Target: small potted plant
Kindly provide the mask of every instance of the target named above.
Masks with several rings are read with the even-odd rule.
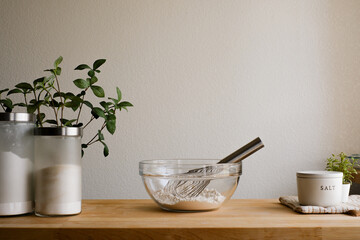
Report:
[[[342,152],[338,155],[338,159],[333,153],[331,157],[327,159],[327,163],[326,168],[327,171],[335,171],[342,172],[343,174],[342,197],[342,202],[347,202],[348,200],[349,193],[350,189],[350,185],[352,184],[352,179],[354,178],[353,174],[357,174],[357,172],[354,166],[357,164],[357,160],[350,158]]]
[[[87,71],[87,76],[73,81],[78,90],[73,92],[65,92],[61,86],[60,77],[62,70],[59,64],[64,60],[61,56],[56,59],[52,68],[44,70],[50,74],[30,82],[22,82],[16,85],[14,89],[6,89],[1,93],[7,93],[7,97],[0,102],[6,112],[10,112],[16,106],[25,108],[27,112],[36,114],[36,123],[34,145],[35,173],[35,214],[42,216],[70,215],[81,213],[81,159],[84,154],[84,150],[96,143],[103,145],[103,153],[105,157],[109,155],[109,148],[105,142],[104,131],[106,130],[111,134],[115,134],[117,114],[121,111],[133,106],[130,102],[122,101],[122,93],[116,86],[116,97],[110,97],[105,100],[105,91],[98,83],[99,68],[105,63],[106,59],[98,59],[90,66],[86,64],[80,64],[74,69]],[[94,136],[82,143],[82,131],[86,130],[94,130]],[[13,94],[22,95],[22,101],[15,103],[8,97]],[[101,121],[100,129],[89,129],[89,125],[97,121]],[[90,118],[83,121],[82,114],[86,110],[91,113]],[[88,95],[94,95],[99,101],[91,101]]]

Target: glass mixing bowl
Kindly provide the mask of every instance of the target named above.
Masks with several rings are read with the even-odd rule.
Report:
[[[242,170],[242,163],[234,163],[216,164],[220,160],[196,159],[185,159],[183,160],[144,160],[139,163],[139,171],[146,189],[151,198],[164,210],[182,212],[190,212],[214,210],[220,208],[233,194],[237,187]]]

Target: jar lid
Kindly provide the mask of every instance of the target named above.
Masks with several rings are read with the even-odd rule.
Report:
[[[298,172],[297,173],[297,177],[306,178],[341,178],[343,177],[343,173],[342,172],[332,171],[300,171]]]
[[[35,122],[35,115],[30,113],[16,113],[10,112],[12,113],[5,112],[1,112],[0,115],[0,121],[4,121],[19,122]]]
[[[34,135],[39,136],[67,136],[78,137],[82,137],[83,129],[79,127],[40,127],[34,129]]]
[[[360,154],[353,154],[346,157],[350,159],[352,158],[356,159],[360,159]]]

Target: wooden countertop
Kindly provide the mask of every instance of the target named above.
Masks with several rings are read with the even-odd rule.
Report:
[[[31,215],[8,217],[0,217],[0,239],[74,239],[78,240],[87,239],[184,239],[295,239],[360,239],[360,217],[353,217],[342,214],[299,214],[282,205],[275,199],[241,199],[229,201],[217,211],[194,213],[176,213],[163,211],[151,200],[83,200],[83,210],[80,215],[68,217],[44,218]]]

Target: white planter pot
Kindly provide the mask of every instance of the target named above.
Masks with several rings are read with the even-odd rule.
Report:
[[[349,184],[343,184],[342,187],[342,202],[346,202],[344,203],[348,202],[348,198],[351,184],[347,183]]]

